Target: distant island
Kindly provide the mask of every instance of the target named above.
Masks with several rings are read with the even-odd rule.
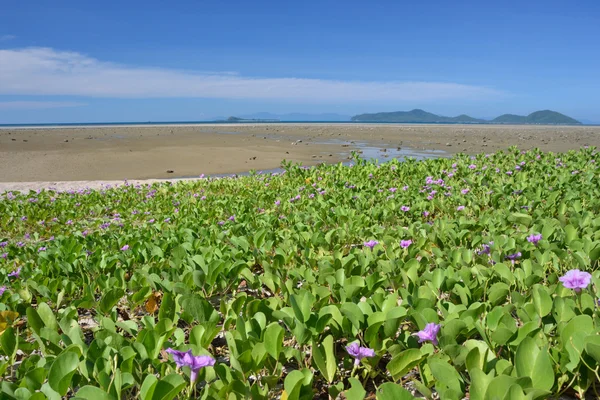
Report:
[[[563,125],[570,125],[581,124],[581,122],[565,115],[551,110],[543,110],[534,112],[526,116],[522,116],[511,114],[504,114],[492,120],[486,120],[474,118],[464,114],[454,117],[449,117],[433,114],[420,109],[415,109],[410,111],[385,112],[377,113],[355,115],[350,120],[354,122],[386,122],[409,123],[463,123],[486,124],[540,124]]]
[[[250,122],[280,122],[280,120],[278,119],[263,119],[245,118],[241,118],[232,116],[224,120],[218,120],[215,122],[233,122],[237,123]]]

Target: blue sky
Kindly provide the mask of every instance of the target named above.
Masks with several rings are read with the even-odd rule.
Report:
[[[168,6],[159,1],[32,1],[4,0],[0,17],[0,123],[87,122],[197,120],[259,112],[286,113],[290,112],[351,114],[419,108],[446,115],[465,113],[478,117],[494,117],[502,113],[527,114],[538,109],[552,109],[580,119],[600,122],[600,4],[597,0],[563,1],[381,1],[375,2],[353,1],[177,1]]]

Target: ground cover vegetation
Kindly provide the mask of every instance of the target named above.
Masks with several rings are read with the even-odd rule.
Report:
[[[356,159],[353,165],[325,165],[309,168],[284,163],[282,173],[144,186],[127,184],[102,190],[52,191],[1,194],[0,202],[0,397],[22,399],[62,398],[166,400],[176,398],[233,399],[281,399],[344,398],[409,399],[418,396],[446,399],[540,399],[561,394],[598,396],[600,351],[599,319],[600,193],[596,150],[589,148],[558,154],[512,149],[494,154],[378,164]]]

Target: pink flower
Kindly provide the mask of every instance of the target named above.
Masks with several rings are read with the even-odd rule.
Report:
[[[125,244],[127,245],[124,245],[121,249],[121,251],[125,251],[129,250],[129,245]]]
[[[402,206],[401,209],[401,211],[406,212],[408,212],[410,209],[410,207],[406,206]]]
[[[412,240],[408,239],[409,240],[401,240],[400,245],[403,248],[407,248],[412,244]]]
[[[588,287],[591,281],[592,275],[587,272],[580,271],[579,269],[574,269],[569,271],[563,276],[558,279],[563,283],[565,288],[573,289],[577,292]]]

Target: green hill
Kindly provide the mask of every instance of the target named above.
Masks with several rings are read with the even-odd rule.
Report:
[[[386,112],[376,113],[367,113],[354,116],[351,120],[355,122],[385,122],[408,123],[481,123],[504,124],[563,124],[567,125],[576,124],[581,124],[581,122],[565,115],[551,110],[545,110],[537,111],[525,116],[510,114],[504,114],[490,121],[474,118],[464,114],[454,117],[449,117],[433,114],[420,109],[416,109],[409,111]]]
[[[504,114],[496,118],[491,121],[493,123],[508,123],[523,124],[527,123],[526,120],[527,117],[513,114]]]
[[[526,124],[581,124],[581,122],[565,115],[551,110],[540,110],[532,113],[526,116],[522,116],[510,114],[505,114],[498,117],[491,121],[493,123],[503,123]]]
[[[352,121],[359,122],[392,122],[415,123],[479,123],[486,122],[483,120],[473,118],[464,114],[456,117],[449,117],[441,116],[419,109],[415,109],[410,111],[385,112],[369,114],[362,114],[352,117]]]

